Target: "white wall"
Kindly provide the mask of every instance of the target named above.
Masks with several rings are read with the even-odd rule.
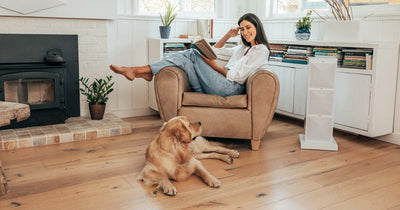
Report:
[[[22,14],[9,9],[3,7],[4,3],[0,3],[0,16],[7,16],[30,17],[46,17],[69,18],[76,18],[99,19],[111,19],[116,17],[117,7],[117,2],[114,0],[65,0],[65,4],[51,8],[38,11],[26,14]],[[15,0],[25,7],[29,8],[30,3],[35,9],[37,6],[37,4],[43,4],[47,1],[37,0]]]

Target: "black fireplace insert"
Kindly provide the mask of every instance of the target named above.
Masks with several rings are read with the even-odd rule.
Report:
[[[31,111],[31,116],[26,120],[19,122],[14,121],[8,126],[2,127],[1,129],[15,128],[63,123],[68,117],[80,116],[79,88],[78,77],[79,77],[78,56],[78,39],[77,35],[42,35],[20,34],[0,34],[0,101],[5,101],[29,104]]]

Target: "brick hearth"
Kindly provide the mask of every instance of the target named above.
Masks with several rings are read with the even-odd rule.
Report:
[[[109,113],[105,115],[103,120],[91,120],[90,117],[75,117],[67,119],[65,124],[61,124],[24,128],[16,129],[0,130],[1,150],[5,150],[37,146],[62,143],[82,140],[86,140],[104,137],[128,134],[132,133],[132,127],[130,123],[124,121],[112,114]]]

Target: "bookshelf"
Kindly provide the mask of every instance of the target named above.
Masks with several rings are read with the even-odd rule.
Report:
[[[184,39],[174,38],[166,39],[154,38],[150,38],[148,41],[149,46],[149,50],[148,54],[149,62],[156,61],[162,59],[165,53],[171,53],[178,52],[182,50],[189,49],[191,44],[195,41],[191,39]],[[151,109],[158,111],[157,101],[156,101],[154,85],[154,80],[148,83],[148,104]],[[234,46],[238,44],[239,39],[231,39],[226,42],[226,45]],[[206,39],[212,45],[219,41],[219,39]]]
[[[395,106],[395,98],[398,58],[399,56],[399,43],[366,43],[303,41],[292,41],[270,40],[270,44],[275,44],[283,46],[287,49],[301,49],[314,56],[316,51],[313,49],[319,49],[323,56],[335,56],[338,60],[336,74],[336,88],[334,101],[335,101],[334,127],[341,130],[370,137],[374,137],[392,133],[393,129]],[[294,62],[300,57],[293,59],[293,63],[283,62],[285,54],[281,58],[277,54],[276,58],[271,58],[269,70],[277,74],[281,85],[281,92],[276,112],[284,115],[301,119],[305,119],[306,115],[307,85],[308,65]],[[320,48],[326,48],[332,50],[332,52],[324,51]]]

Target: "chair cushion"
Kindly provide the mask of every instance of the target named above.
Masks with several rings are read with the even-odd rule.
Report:
[[[247,95],[244,94],[225,97],[223,97],[216,95],[212,95],[194,92],[184,92],[182,104],[184,106],[191,106],[212,107],[234,108],[247,108]]]

